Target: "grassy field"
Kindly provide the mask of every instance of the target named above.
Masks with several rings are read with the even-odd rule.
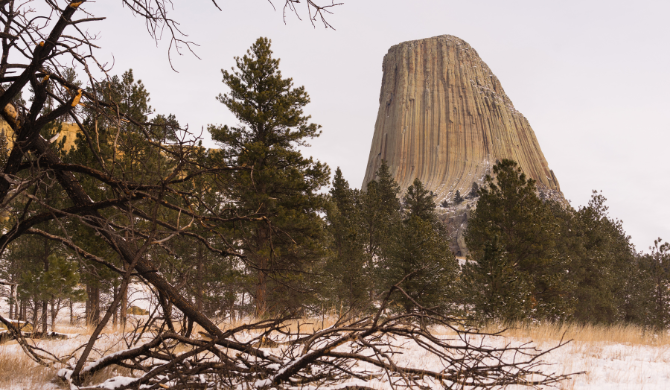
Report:
[[[556,345],[561,339],[572,340],[568,345],[547,355],[545,361],[550,364],[545,369],[559,373],[585,372],[558,386],[564,390],[584,389],[595,390],[613,390],[634,389],[657,390],[670,388],[670,337],[633,326],[584,326],[568,324],[516,324],[506,328],[492,323],[481,330],[492,333],[502,332],[503,337],[490,341],[497,345],[518,344],[531,341],[541,349],[546,349]],[[0,389],[61,389],[61,385],[55,379],[55,371],[38,366],[24,354],[15,341],[0,345]],[[43,349],[63,354],[71,352],[86,340],[91,330],[63,325],[57,330],[74,335],[70,340],[61,341],[55,340],[37,342]],[[110,328],[104,335],[97,357],[123,349],[119,334]],[[308,331],[331,325],[335,319],[327,317],[293,322],[290,327],[294,330]],[[420,350],[408,345],[402,352],[405,360],[419,361],[428,367],[438,364]],[[444,329],[436,329],[436,333],[448,336],[450,332]],[[384,388],[384,383],[369,383],[374,388]],[[104,380],[104,376],[111,376],[113,372],[107,372],[95,379]],[[239,324],[223,324],[226,328]],[[117,372],[118,376],[126,373]]]

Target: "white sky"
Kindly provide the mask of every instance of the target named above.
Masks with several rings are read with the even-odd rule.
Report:
[[[285,77],[293,77],[296,85],[304,85],[313,100],[306,110],[323,128],[323,135],[306,151],[335,169],[339,165],[352,186],[361,187],[376,119],[382,72],[382,60],[389,47],[400,42],[445,34],[455,35],[471,44],[500,80],[516,108],[528,118],[565,195],[575,207],[586,204],[593,189],[601,190],[608,199],[611,215],[624,221],[624,227],[639,250],[646,250],[658,236],[670,241],[670,169],[668,163],[670,132],[670,2],[645,0],[628,1],[444,0],[344,0],[329,19],[336,31],[313,26],[290,15],[284,25],[279,0],[275,0],[276,12],[266,0],[217,0],[224,11],[217,11],[209,1],[176,1],[173,16],[194,43],[200,60],[188,53],[174,60],[178,73],[171,70],[167,57],[167,40],[154,45],[140,18],[132,18],[118,1],[101,1],[88,9],[109,15],[108,21],[88,25],[91,32],[101,31],[102,56],[115,61],[114,74],[132,68],[151,93],[152,105],[160,113],[174,113],[182,124],[198,129],[209,124],[236,124],[235,118],[214,98],[224,90],[219,69],[234,66],[233,56],[242,56],[255,39],[262,35],[272,39],[275,56],[282,59],[280,67]]]

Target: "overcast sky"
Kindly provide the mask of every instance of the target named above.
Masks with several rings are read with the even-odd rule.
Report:
[[[670,1],[608,1],[404,0],[344,0],[329,19],[336,30],[325,29],[318,23],[315,30],[305,18],[305,9],[299,9],[304,20],[289,15],[284,25],[280,0],[275,0],[276,12],[266,0],[217,0],[223,11],[219,11],[207,0],[176,1],[173,15],[189,38],[200,46],[194,49],[199,59],[187,52],[174,58],[175,74],[167,59],[167,40],[156,45],[146,32],[143,21],[119,6],[120,1],[101,1],[88,9],[109,15],[108,21],[89,25],[90,31],[101,33],[102,57],[115,62],[113,73],[119,74],[130,68],[146,85],[157,113],[174,113],[181,122],[196,130],[211,124],[236,124],[235,118],[214,98],[224,90],[220,69],[234,66],[234,56],[241,56],[260,35],[270,38],[284,76],[292,77],[297,85],[304,85],[313,100],[306,110],[323,128],[323,135],[306,151],[335,169],[339,165],[352,186],[361,187],[377,114],[382,74],[382,60],[389,47],[400,42],[445,34],[455,35],[471,44],[499,79],[516,108],[527,117],[567,199],[576,207],[587,204],[592,190],[602,190],[608,201],[611,216],[622,220],[638,250],[646,250],[659,235],[670,242],[670,170],[668,162],[670,143]]]

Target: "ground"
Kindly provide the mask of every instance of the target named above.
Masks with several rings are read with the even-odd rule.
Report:
[[[540,349],[547,349],[555,346],[563,335],[568,339],[574,339],[569,344],[548,354],[544,360],[547,364],[546,370],[561,373],[584,372],[560,384],[558,389],[601,390],[631,390],[635,389],[658,390],[670,388],[670,337],[654,335],[635,327],[559,327],[551,325],[535,325],[530,327],[519,326],[507,331],[503,337],[492,342],[497,345],[518,344],[533,340]],[[28,359],[14,341],[0,345],[0,389],[56,389],[65,388],[55,378],[55,370],[41,368]],[[63,325],[58,330],[71,335],[70,340],[38,341],[39,346],[50,351],[64,354],[73,350],[88,338],[89,330]],[[415,345],[408,343],[403,347],[401,361],[409,361],[427,368],[440,364]],[[96,354],[100,356],[125,348],[117,333],[109,330],[101,344],[104,348]],[[381,389],[389,387],[382,380],[366,382],[366,386]],[[448,338],[448,332],[436,331]],[[105,373],[110,377],[116,373]],[[352,383],[363,384],[360,380]]]

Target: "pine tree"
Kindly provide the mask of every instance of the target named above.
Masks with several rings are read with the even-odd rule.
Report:
[[[519,313],[525,313],[524,303],[531,298],[530,289],[525,280],[511,261],[504,253],[499,236],[494,235],[490,241],[484,244],[483,252],[477,261],[470,261],[464,264],[462,271],[462,283],[466,290],[465,295],[479,320],[498,319],[514,319],[519,317]]]
[[[568,267],[569,283],[572,291],[569,295],[574,304],[573,320],[584,323],[602,323],[609,324],[626,320],[634,321],[639,303],[631,305],[627,298],[637,294],[632,287],[636,271],[635,253],[629,237],[625,234],[621,221],[612,220],[607,214],[606,198],[601,194],[594,192],[587,206],[581,207],[576,211],[555,205],[552,209],[560,227],[560,233],[556,238],[557,251]]]
[[[554,244],[558,226],[548,205],[540,200],[535,193],[535,181],[526,177],[514,161],[504,159],[493,167],[495,179],[489,175],[485,178],[487,187],[479,190],[480,196],[477,207],[470,218],[465,234],[465,240],[472,260],[481,263],[478,267],[466,267],[466,280],[487,278],[482,273],[489,269],[499,269],[502,280],[481,286],[466,286],[466,288],[481,288],[490,290],[473,296],[506,297],[502,304],[506,309],[489,310],[488,312],[503,312],[505,321],[531,317],[536,318],[566,318],[570,313],[570,304],[563,298],[566,294],[566,266],[557,255]],[[515,293],[511,297],[505,290],[505,283],[513,283]],[[482,302],[471,302],[476,307],[482,307]],[[485,266],[486,261],[499,263]],[[515,276],[513,282],[508,281],[511,274]]]
[[[134,121],[145,124],[154,111],[150,104],[150,95],[141,80],[137,80],[132,69],[119,76],[113,76],[88,89],[88,92],[114,107],[103,113],[93,107],[85,107],[84,128],[95,129],[95,139],[89,139],[82,133],[78,133],[75,142],[75,147],[62,156],[65,162],[89,166],[104,172],[115,172],[128,180],[139,182],[156,177],[168,169],[167,160],[159,151],[147,142],[139,127],[126,120],[118,120],[117,112],[124,112]],[[115,285],[119,285],[120,275],[113,273],[107,268],[98,264],[83,262],[81,269],[81,280],[87,286],[86,319],[88,325],[96,325],[100,319],[102,296],[107,292],[113,293]],[[96,235],[85,225],[75,222],[71,226],[73,238],[82,248],[123,268],[123,264],[116,253],[106,244],[100,235]],[[91,196],[98,199],[115,197],[115,189],[105,186],[88,176],[75,173],[77,178]],[[124,297],[120,306],[119,315],[121,322],[126,322],[127,298]],[[154,135],[156,141],[161,142],[166,139],[162,130]],[[115,210],[116,217],[123,219],[130,217],[120,210]],[[111,217],[111,210],[105,212],[106,217]],[[162,127],[154,127],[153,129],[165,129]]]
[[[332,279],[330,295],[334,298],[333,305],[347,309],[358,307],[364,307],[369,300],[369,290],[371,279],[368,256],[365,250],[365,237],[362,227],[362,223],[358,201],[359,195],[358,191],[350,189],[349,184],[343,177],[341,170],[337,168],[333,182],[333,186],[330,191],[331,203],[327,211],[328,229],[331,239],[329,247],[331,252],[326,268],[326,272]]]
[[[647,257],[650,270],[653,277],[653,299],[656,316],[652,324],[660,329],[667,329],[670,325],[670,245],[668,242],[662,243],[661,237],[654,241],[654,246],[650,248],[651,252]]]
[[[642,277],[639,284],[637,284],[635,289],[631,291],[639,293],[639,298],[635,303],[640,306],[635,307],[638,318],[634,318],[642,325],[652,326],[657,329],[668,329],[670,326],[670,243],[663,243],[661,238],[654,240],[654,245],[649,248],[651,252],[640,256],[637,263],[639,272]]]
[[[437,228],[442,225],[437,225],[437,217],[435,213],[435,205],[432,194],[430,194],[428,190],[426,190],[421,181],[417,178],[408,188],[403,200],[404,208],[406,216],[415,216],[425,221],[436,225]]]
[[[400,188],[390,172],[390,168],[384,159],[375,175],[375,179],[371,181],[367,184],[367,191],[374,199],[378,203],[377,206],[381,212],[389,218],[400,210],[400,202],[398,197],[400,193]]]
[[[478,197],[479,196],[478,193],[479,187],[477,183],[475,182],[474,181],[471,190],[467,196],[468,198],[473,199]]]
[[[360,204],[363,227],[366,237],[366,243],[367,251],[372,259],[379,258],[383,255],[383,249],[389,241],[390,234],[401,220],[400,213],[401,206],[398,197],[400,191],[399,187],[391,175],[389,168],[385,161],[383,161],[375,176],[375,180],[369,182],[366,189],[361,195],[361,199]]]
[[[462,203],[465,199],[461,196],[460,191],[461,190],[457,190],[454,199],[454,204],[458,204]]]
[[[222,70],[224,83],[231,90],[217,98],[240,120],[241,126],[209,126],[212,137],[221,147],[223,158],[231,165],[246,165],[254,169],[233,174],[229,196],[231,204],[239,215],[259,215],[265,217],[264,221],[236,226],[236,236],[251,268],[256,272],[254,295],[257,315],[299,305],[307,296],[303,293],[311,290],[310,284],[315,278],[309,274],[318,260],[323,257],[323,222],[319,214],[326,206],[326,198],[317,192],[328,182],[329,170],[327,166],[302,155],[298,147],[306,145],[306,140],[320,135],[320,126],[309,122],[310,117],[305,115],[302,108],[311,101],[303,86],[294,88],[292,78],[283,78],[279,68],[279,59],[273,58],[269,38],[259,38],[243,57],[235,57],[237,69],[230,71]]]
[[[439,222],[435,213],[435,204],[432,196],[424,187],[419,179],[415,179],[403,199],[404,213],[402,220],[387,251],[386,260],[380,265],[386,289],[402,280],[400,286],[407,295],[397,294],[392,301],[406,312],[410,312],[415,308],[417,303],[425,307],[447,309],[453,297],[453,283],[456,277],[457,263],[450,250],[443,225]]]
[[[656,268],[652,260],[648,254],[636,254],[631,265],[628,269],[628,272],[623,280],[625,283],[625,290],[619,302],[623,300],[623,305],[617,308],[617,314],[619,314],[615,320],[625,323],[629,323],[644,326],[654,327],[658,328],[658,314],[655,298],[656,292]]]
[[[368,183],[366,189],[360,195],[360,211],[363,233],[365,237],[365,248],[368,255],[368,269],[375,274],[374,283],[370,284],[368,292],[371,301],[377,293],[382,291],[387,287],[380,273],[379,267],[386,262],[390,246],[396,238],[402,220],[401,211],[401,204],[399,198],[400,188],[393,178],[387,164],[384,159],[373,180]]]

